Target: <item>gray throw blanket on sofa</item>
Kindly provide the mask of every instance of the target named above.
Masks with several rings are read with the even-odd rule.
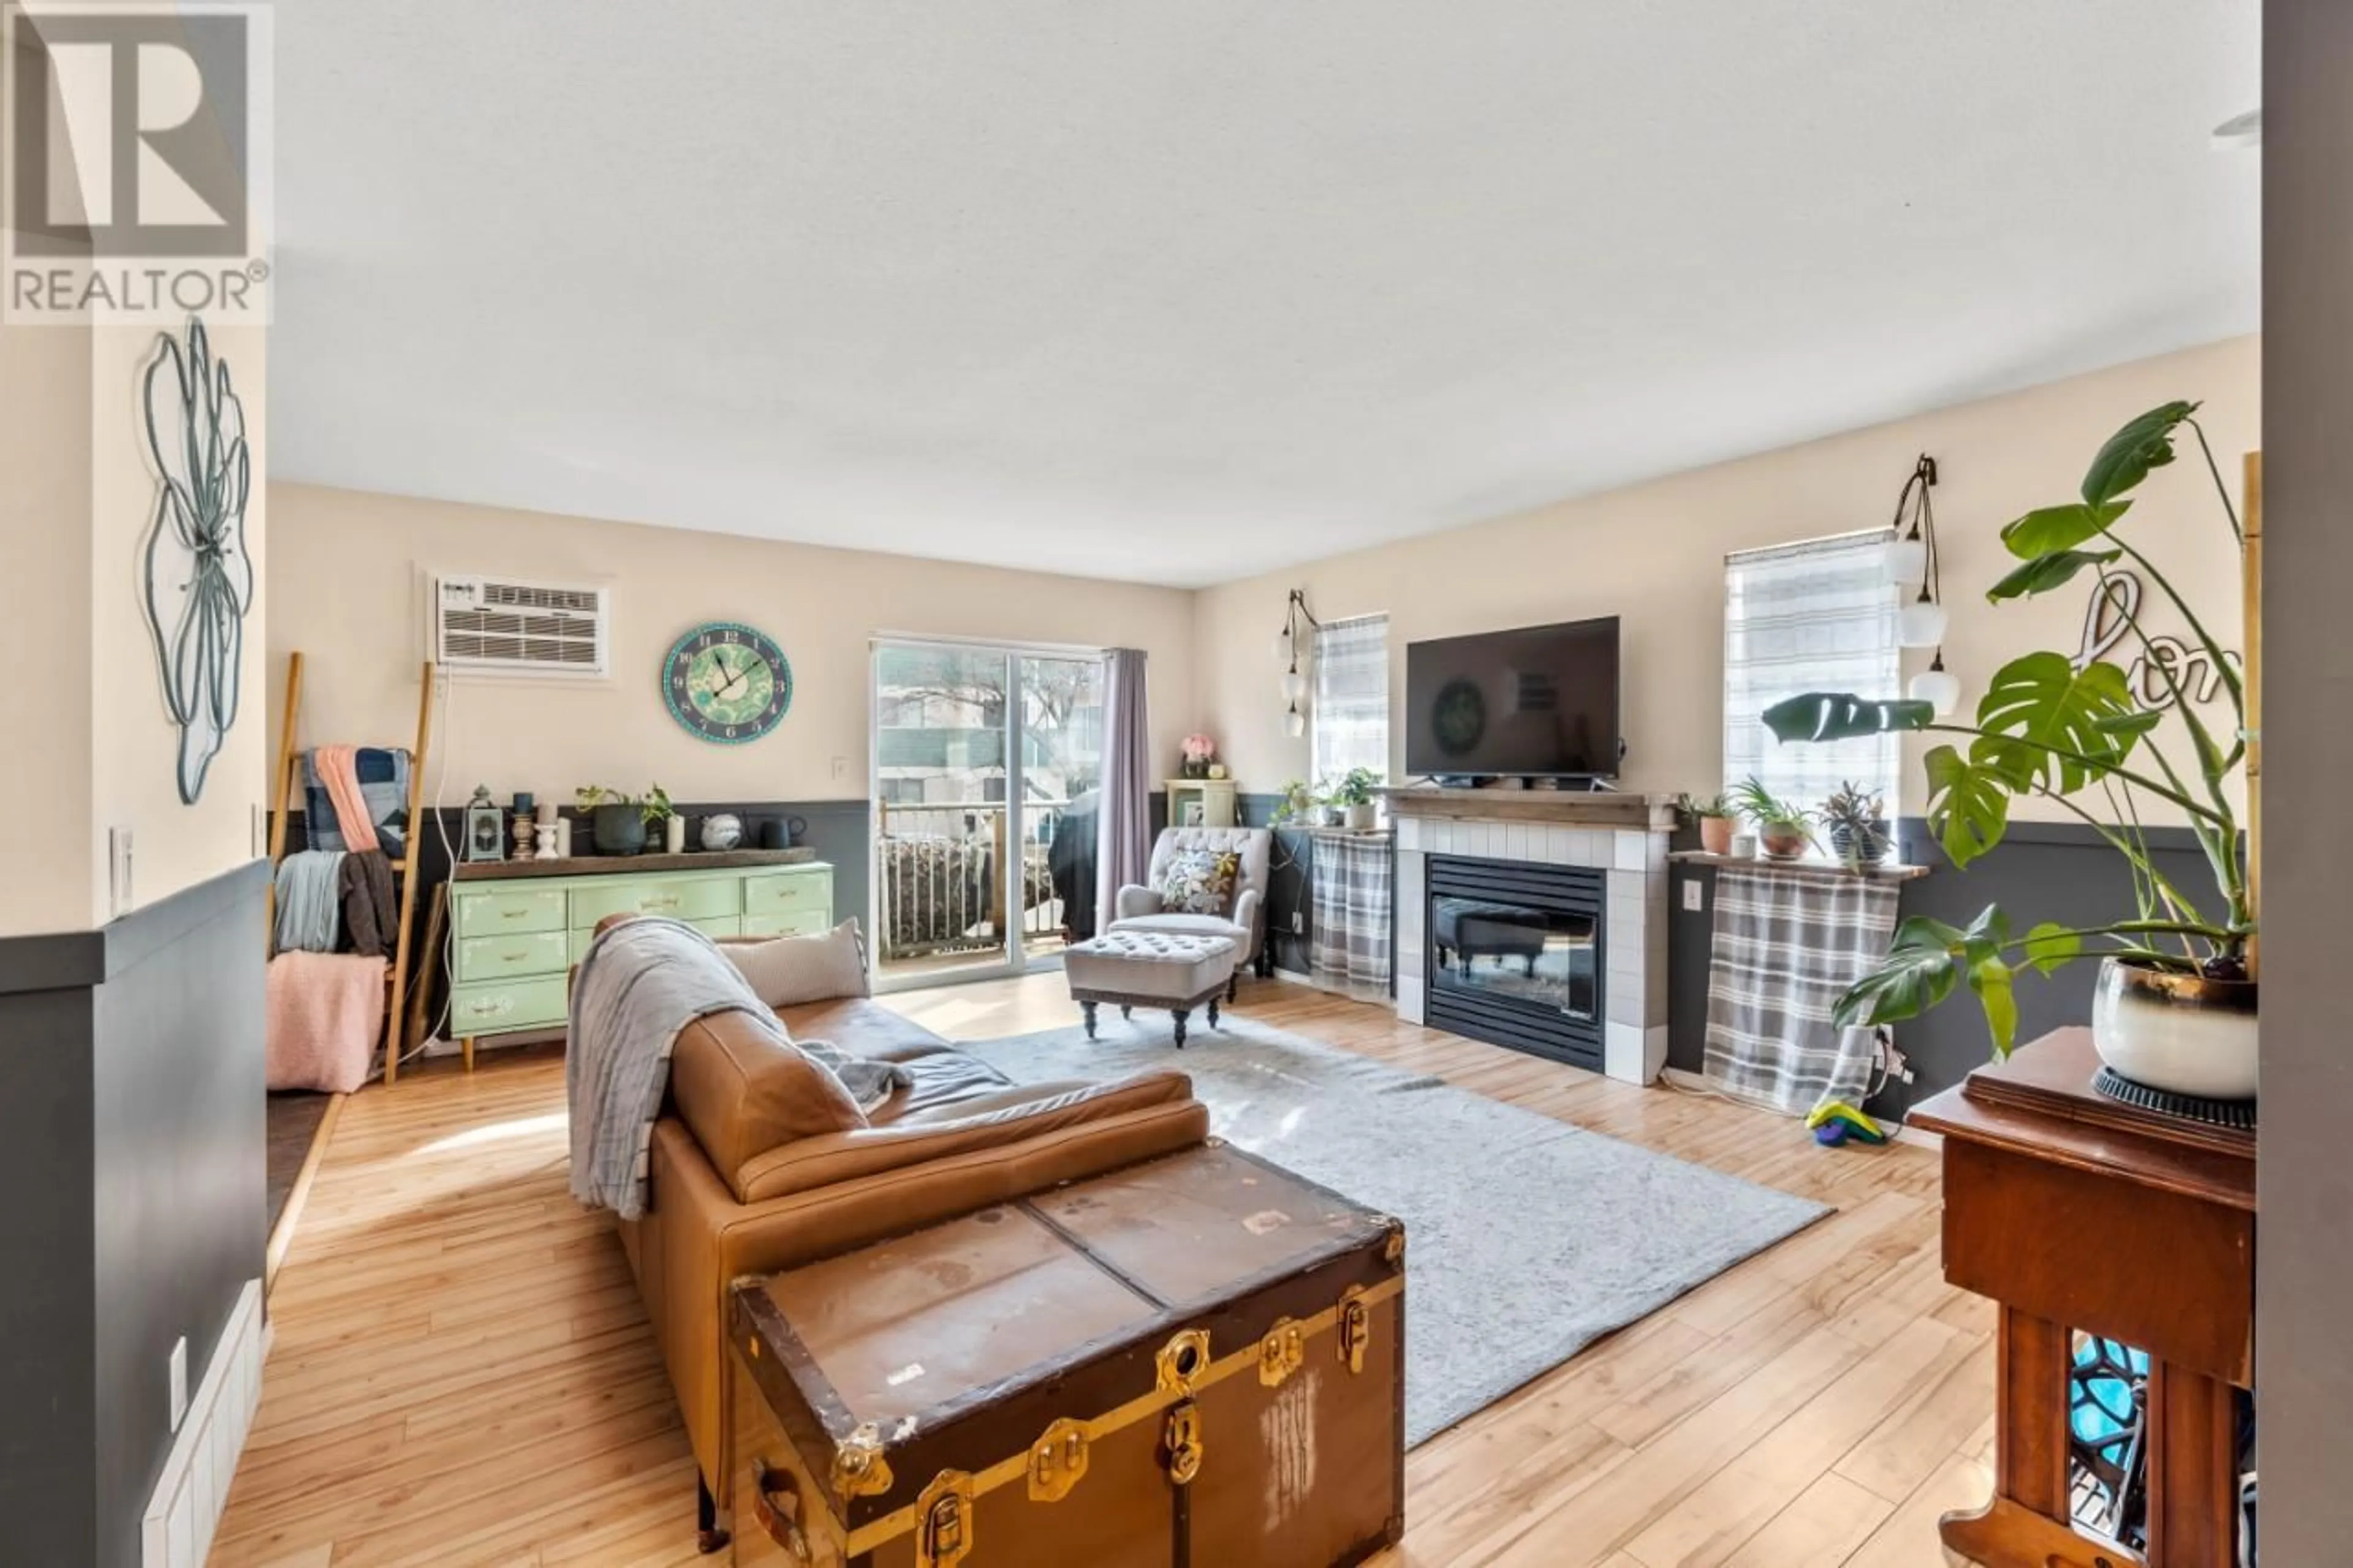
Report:
[[[583,1204],[611,1208],[623,1218],[635,1219],[644,1212],[650,1135],[666,1093],[670,1058],[679,1033],[696,1019],[739,1011],[780,1048],[796,1048],[781,1024],[710,936],[681,921],[648,917],[621,922],[596,937],[580,962],[569,1004],[566,1080],[570,1141],[570,1191]],[[902,1067],[853,1058],[815,1041],[797,1047],[832,1070],[865,1110],[871,1110],[910,1077]]]

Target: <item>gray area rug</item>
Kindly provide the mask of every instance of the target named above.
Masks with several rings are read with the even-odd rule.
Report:
[[[1227,1014],[1215,1032],[1197,1025],[1185,1051],[1172,1048],[1166,1015],[1138,1012],[1131,1025],[1105,1007],[1099,1042],[1090,1043],[1080,1026],[962,1046],[1019,1081],[1104,1077],[1164,1067],[1188,1072],[1219,1136],[1405,1223],[1408,1235],[1407,1444],[1416,1446],[1574,1355],[1595,1339],[1632,1322],[1831,1212],[1821,1205],[1732,1177]]]

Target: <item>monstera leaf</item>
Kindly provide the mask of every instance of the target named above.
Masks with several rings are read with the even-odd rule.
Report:
[[[2099,505],[2071,503],[2032,510],[2004,526],[2000,535],[2005,547],[2014,555],[2031,563],[2047,555],[2073,549],[2106,531],[2129,510],[2129,501],[2116,501]]]
[[[1964,868],[1993,848],[2005,834],[2012,784],[1997,766],[1966,758],[1951,745],[1932,749],[1923,760],[1928,784],[1927,824],[1956,868]]]
[[[1835,741],[1926,728],[1935,719],[1934,706],[1925,701],[1869,700],[1850,693],[1810,692],[1793,697],[1768,707],[1762,718],[1779,741]]]
[[[153,524],[145,552],[145,606],[169,714],[181,731],[176,781],[184,803],[199,799],[206,771],[238,712],[242,655],[242,620],[254,597],[254,568],[244,540],[244,514],[249,493],[249,461],[242,410],[226,363],[213,359],[202,321],[191,320],[185,346],[168,335],[162,337],[144,380],[146,435],[160,486]]]
[[[2024,787],[2035,780],[2057,794],[2070,794],[2121,765],[2137,738],[2132,731],[2108,728],[2109,722],[2138,714],[2120,667],[2094,660],[2078,668],[2065,655],[2047,650],[2027,654],[2002,667],[1992,679],[1978,710],[1978,728],[1991,737],[2014,739],[2032,752],[1998,748],[1975,760],[2001,768]]]
[[[1997,602],[2052,591],[2064,585],[2084,570],[2115,562],[2122,555],[2121,550],[2089,551],[2065,547],[2033,558],[2004,576],[1987,594],[1988,600]]]
[[[1999,906],[1988,906],[1966,931],[1922,915],[1907,918],[1895,930],[1887,957],[1878,969],[1844,993],[1833,1010],[1833,1020],[1842,1026],[1887,1024],[1919,1016],[1949,997],[1957,983],[1966,981],[1985,1012],[1995,1056],[2007,1057],[2014,1042],[2017,1019],[2010,965],[2001,954],[2010,942],[2008,919]]]
[[[2172,463],[2174,457],[2172,432],[2200,405],[2195,402],[2173,401],[2143,414],[2121,427],[2095,455],[2080,489],[2085,504],[2099,508],[2138,485],[2151,469]]]

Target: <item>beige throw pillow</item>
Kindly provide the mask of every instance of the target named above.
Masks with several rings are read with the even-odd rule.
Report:
[[[763,942],[723,942],[719,945],[764,1003],[776,1009],[811,1002],[871,994],[863,947],[857,920],[850,918],[822,934],[778,938]]]

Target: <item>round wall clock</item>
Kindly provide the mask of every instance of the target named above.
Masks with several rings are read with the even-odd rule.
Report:
[[[754,740],[773,731],[790,707],[792,686],[789,664],[775,641],[761,632],[736,623],[712,622],[691,628],[672,645],[660,673],[668,710],[682,727],[704,740],[720,743],[739,743]]]

